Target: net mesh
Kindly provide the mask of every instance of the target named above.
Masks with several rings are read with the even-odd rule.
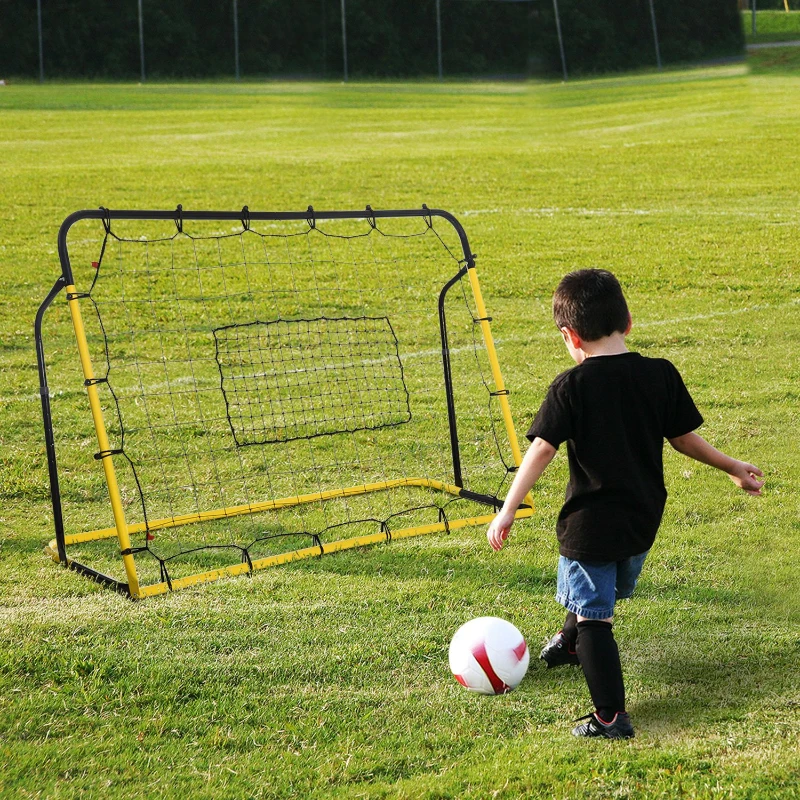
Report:
[[[59,459],[66,462],[65,512],[68,526],[97,526],[97,501],[103,498],[102,471],[94,460],[91,482],[83,476],[91,455],[113,457],[128,525],[138,526],[132,540],[143,585],[342,538],[426,524],[488,513],[486,504],[440,491],[433,484],[455,482],[438,302],[443,288],[464,267],[459,244],[449,227],[441,233],[430,219],[345,221],[307,224],[273,221],[232,231],[194,229],[165,235],[136,222],[98,231],[96,221],[70,244],[88,341],[112,453],[96,454],[83,401],[61,402]],[[476,494],[499,498],[512,464],[468,277],[456,279],[443,299],[462,485]],[[103,541],[82,543],[76,556],[108,572],[120,571],[118,546]],[[282,502],[373,485],[392,484],[392,490],[347,493],[317,502]],[[204,521],[172,528],[165,522],[193,515]],[[75,374],[59,373],[75,399]],[[80,266],[98,258],[92,274]],[[71,494],[68,484],[77,473],[77,490]]]
[[[389,318],[327,318],[243,323],[214,329],[217,361],[232,434],[238,446],[269,443],[369,429],[373,430],[410,421],[411,415],[396,338]]]

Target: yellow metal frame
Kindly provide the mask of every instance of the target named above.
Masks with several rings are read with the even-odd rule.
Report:
[[[519,467],[522,461],[522,457],[518,442],[508,399],[508,394],[503,379],[485,305],[474,265],[469,271],[470,284],[472,289],[482,333],[502,413],[508,439],[515,465]],[[533,501],[529,492],[525,497],[525,503],[533,508]]]
[[[110,445],[97,389],[95,383],[95,378],[76,290],[74,285],[68,285],[67,290],[68,304],[75,333],[92,415],[101,453],[110,451]],[[115,528],[122,552],[129,551],[131,546],[128,528],[113,461],[110,457],[102,457],[102,461],[115,523]],[[123,555],[123,562],[131,595],[137,598],[140,594],[140,588],[134,560],[132,554]]]
[[[274,510],[310,503],[405,487],[433,488],[455,496],[462,496],[462,489],[456,485],[424,478],[405,478],[196,513],[182,515],[129,525],[126,520],[102,409],[75,286],[70,284],[67,288],[67,299],[80,356],[81,363],[114,518],[114,527],[65,536],[65,546],[118,537],[130,595],[137,599],[165,593],[169,591],[298,560],[387,541],[388,537],[384,532],[317,545],[197,574],[187,577],[145,586],[140,585],[130,541],[131,534],[221,519],[228,517]],[[508,440],[516,467],[521,464],[522,457],[487,315],[475,268],[467,269]],[[494,519],[495,513],[391,531],[392,540],[488,524]],[[519,508],[515,515],[517,519],[529,517],[535,512],[529,493],[524,500],[528,508]],[[47,549],[54,560],[59,561],[56,543],[54,539]],[[66,564],[78,563],[68,558]]]

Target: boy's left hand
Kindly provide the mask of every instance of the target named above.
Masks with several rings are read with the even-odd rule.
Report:
[[[515,513],[501,510],[491,523],[487,532],[487,538],[493,550],[498,551],[502,548],[515,519]]]
[[[734,469],[728,472],[730,479],[740,488],[749,494],[755,496],[761,496],[761,488],[764,486],[765,480],[758,481],[757,477],[763,477],[763,473],[760,469],[749,463],[738,461]]]

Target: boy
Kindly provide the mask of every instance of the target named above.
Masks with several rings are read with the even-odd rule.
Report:
[[[662,453],[664,437],[679,452],[726,472],[735,484],[751,495],[760,495],[762,473],[756,466],[728,457],[693,432],[703,421],[675,367],[668,360],[647,358],[626,349],[625,338],[633,325],[623,293],[617,278],[606,270],[584,269],[564,276],[553,298],[554,320],[576,365],[554,380],[527,435],[531,443],[501,509],[486,535],[494,551],[501,549],[514,521],[515,510],[549,464],[561,443],[567,443],[570,476],[565,501],[556,525],[560,549],[556,599],[568,610],[563,628],[544,648],[540,657],[551,667],[563,664],[581,664],[595,709],[572,733],[581,737],[629,738],[635,735],[625,708],[625,693],[618,649],[612,631],[614,601],[630,596],[659,527],[667,495],[664,484]]]

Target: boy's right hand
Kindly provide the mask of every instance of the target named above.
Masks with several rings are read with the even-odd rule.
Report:
[[[509,511],[501,510],[491,523],[487,531],[487,538],[493,550],[498,551],[502,548],[515,519],[515,513]]]
[[[733,469],[728,472],[730,479],[740,488],[749,494],[755,496],[761,496],[761,488],[766,484],[764,480],[759,481],[757,477],[763,477],[763,473],[760,469],[753,465],[745,462],[737,461]]]

